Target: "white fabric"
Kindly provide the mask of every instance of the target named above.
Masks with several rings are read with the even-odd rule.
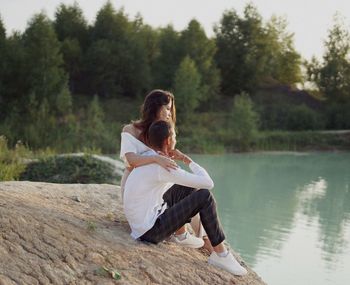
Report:
[[[129,133],[127,132],[122,132],[121,135],[121,139],[120,158],[124,161],[125,167],[125,168],[121,181],[121,195],[123,199],[125,183],[130,173],[128,169],[130,166],[125,156],[126,153],[131,153],[140,154],[140,155],[146,152],[152,150],[149,147]]]
[[[152,228],[156,220],[166,209],[166,205],[163,199],[163,195],[172,185],[177,184],[195,188],[204,188],[209,189],[213,188],[213,182],[206,170],[194,162],[189,165],[192,173],[186,171],[180,168],[168,171],[157,164],[149,164],[133,169],[128,178],[125,185],[124,198],[124,209],[126,217],[132,230],[131,236],[136,239]],[[152,155],[158,155],[152,149]]]
[[[130,166],[126,158],[125,159],[125,154],[128,153],[142,154],[143,152],[150,151],[151,149],[141,141],[134,137],[134,136],[127,132],[122,132],[121,135],[121,142],[120,157],[124,162],[127,168],[128,167]]]

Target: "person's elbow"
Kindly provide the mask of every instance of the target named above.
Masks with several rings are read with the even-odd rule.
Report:
[[[205,188],[209,190],[213,189],[214,187],[214,183],[212,179],[210,178],[207,179],[209,180],[205,183],[207,184]]]

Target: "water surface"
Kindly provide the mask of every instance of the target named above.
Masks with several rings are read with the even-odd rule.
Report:
[[[308,285],[312,284],[325,285],[341,285],[350,284],[350,153],[258,153],[254,154],[197,155],[192,157],[207,169],[215,183],[214,194],[218,203],[218,211],[229,242],[250,266],[270,285]]]

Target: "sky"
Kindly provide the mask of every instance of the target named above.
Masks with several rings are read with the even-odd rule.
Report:
[[[286,17],[288,22],[288,31],[294,33],[295,48],[304,58],[309,59],[314,55],[320,59],[325,51],[323,43],[333,22],[333,18],[336,12],[340,12],[349,31],[350,27],[350,0],[255,0],[251,1],[243,0],[174,0],[170,1],[164,0],[110,0],[116,9],[123,7],[126,14],[133,19],[137,13],[141,14],[145,23],[155,27],[165,26],[170,23],[179,31],[185,29],[191,19],[195,18],[200,22],[209,37],[213,36],[213,25],[219,22],[225,10],[235,9],[241,15],[247,3],[252,2],[258,9],[264,20],[268,20],[273,15]],[[15,30],[24,31],[30,18],[36,13],[43,11],[52,19],[54,19],[54,12],[60,3],[72,4],[75,0],[0,0],[0,14],[6,28],[7,36]],[[107,0],[76,0],[82,9],[85,17],[91,25],[94,21],[98,11]]]

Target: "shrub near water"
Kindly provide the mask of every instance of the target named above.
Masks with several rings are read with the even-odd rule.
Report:
[[[0,181],[17,180],[22,172],[24,171],[25,167],[21,159],[28,156],[29,152],[24,145],[20,142],[18,142],[13,150],[9,149],[8,146],[7,140],[4,136],[0,136]]]
[[[20,180],[24,180],[59,183],[81,183],[85,184],[92,183],[108,183],[115,184],[115,178],[113,172],[114,171],[113,167],[107,163],[94,158],[90,155],[85,155],[83,156],[57,156],[41,159],[38,161],[30,163],[27,167],[25,172],[20,176]]]

